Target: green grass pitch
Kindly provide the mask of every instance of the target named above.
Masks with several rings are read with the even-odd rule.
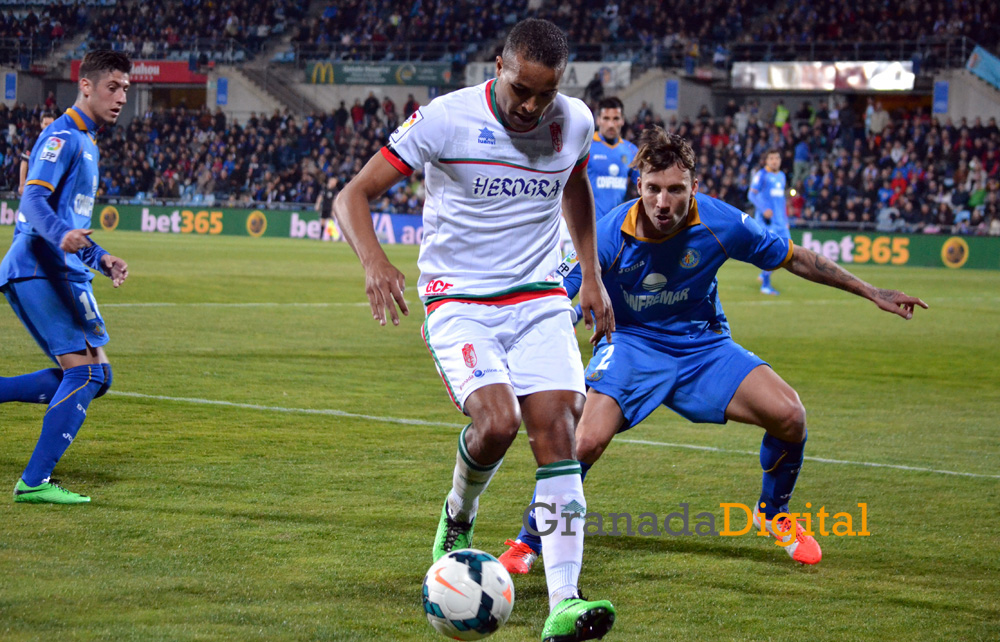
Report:
[[[222,237],[157,236],[118,232],[99,235],[101,244],[130,263],[131,279],[118,291],[98,278],[95,293],[111,334],[114,391],[91,405],[88,420],[55,473],[69,488],[92,496],[93,504],[73,507],[16,505],[0,499],[0,639],[10,642],[33,640],[291,640],[382,641],[439,639],[422,616],[420,590],[443,497],[449,487],[461,416],[451,405],[418,333],[423,316],[416,297],[416,247],[389,247],[389,256],[407,275],[411,313],[398,328],[378,326],[367,309],[360,266],[346,244]],[[778,272],[774,279],[780,298],[761,297],[752,267],[736,263],[721,272],[721,296],[738,341],[765,358],[797,389],[808,411],[810,440],[792,507],[814,506],[859,515],[858,503],[867,503],[868,537],[821,537],[825,560],[816,567],[801,567],[762,537],[588,537],[581,586],[588,596],[613,600],[620,616],[608,640],[995,640],[1000,638],[1000,438],[1000,272],[858,267],[859,277],[921,297],[932,306],[907,323],[855,297]],[[759,428],[690,424],[664,409],[614,442],[585,485],[591,511],[667,514],[682,504],[721,516],[720,502],[751,503],[759,494]],[[503,540],[515,534],[533,482],[534,463],[522,434],[483,499],[474,545],[499,556]],[[0,409],[0,479],[10,492],[35,443],[43,408],[8,403]],[[516,580],[516,601],[511,621],[492,638],[498,642],[537,640],[548,606],[541,568]],[[0,375],[9,376],[49,366],[6,304],[0,314]],[[12,229],[0,227],[0,248],[8,245]]]

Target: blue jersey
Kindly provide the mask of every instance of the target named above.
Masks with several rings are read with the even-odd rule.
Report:
[[[786,175],[780,171],[774,173],[761,169],[756,172],[752,180],[748,196],[755,207],[758,220],[777,234],[787,236],[789,225],[786,206]],[[772,217],[769,224],[763,220],[763,212],[768,209],[772,210]]]
[[[610,145],[596,132],[591,147],[587,170],[594,196],[596,219],[599,220],[625,200],[629,183],[635,184],[639,172],[629,167],[637,152],[636,145],[621,138],[614,145]]]
[[[662,241],[638,238],[635,229],[641,203],[638,199],[621,205],[597,224],[598,253],[604,284],[614,309],[616,332],[624,332],[664,344],[677,342],[688,348],[730,336],[729,325],[718,297],[716,273],[726,260],[732,258],[751,263],[762,269],[773,270],[783,265],[792,255],[792,242],[765,229],[750,216],[719,200],[702,194],[695,194],[685,226]],[[579,291],[581,276],[578,264],[566,275],[564,283],[571,298]]]
[[[89,228],[98,184],[99,152],[94,135],[96,124],[79,110],[71,107],[41,133],[31,153],[24,195],[20,205],[12,245],[0,265],[0,287],[11,281],[36,278],[82,282],[92,280],[93,275],[89,268],[100,269],[100,260],[106,252],[96,244],[71,255],[58,248],[62,239],[70,230]]]

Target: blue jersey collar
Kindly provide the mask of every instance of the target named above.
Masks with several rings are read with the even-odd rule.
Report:
[[[685,229],[701,224],[696,198],[692,196],[686,223],[668,236],[657,239],[652,239],[641,237],[636,233],[637,222],[642,201],[639,199],[628,209],[626,216],[621,227],[622,232],[634,238],[638,241],[648,243],[661,243],[670,239],[676,236]]]
[[[93,120],[80,110],[79,110],[72,106],[67,109],[66,114],[71,118],[81,131],[85,131],[96,132],[97,127]]]

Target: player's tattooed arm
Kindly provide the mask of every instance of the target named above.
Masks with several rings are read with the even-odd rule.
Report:
[[[784,266],[790,272],[808,280],[840,289],[870,300],[883,310],[894,313],[906,319],[912,318],[916,304],[926,309],[928,305],[918,298],[909,296],[897,290],[878,288],[860,279],[834,262],[821,255],[801,246],[794,246],[792,256]]]

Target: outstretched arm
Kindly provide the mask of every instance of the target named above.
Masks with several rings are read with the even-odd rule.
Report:
[[[396,305],[404,315],[408,315],[408,309],[403,294],[405,287],[405,276],[391,264],[379,243],[373,225],[369,203],[380,196],[405,176],[377,152],[361,171],[347,184],[334,201],[333,211],[341,230],[349,244],[358,256],[366,274],[366,293],[369,299],[373,317],[385,326],[387,308],[393,325],[400,324]]]
[[[894,313],[908,320],[912,317],[915,306],[919,305],[926,310],[929,306],[919,298],[909,296],[901,291],[877,288],[858,278],[832,261],[806,248],[795,245],[791,259],[783,266],[794,274],[811,281],[841,289],[872,301],[883,310]]]
[[[595,226],[594,201],[587,173],[581,169],[571,175],[564,190],[562,203],[564,215],[578,256],[581,281],[579,290],[583,319],[588,329],[592,327],[592,318],[594,333],[591,338],[591,343],[595,346],[603,335],[611,341],[611,333],[615,330],[613,309],[601,278],[601,270],[597,256]]]

